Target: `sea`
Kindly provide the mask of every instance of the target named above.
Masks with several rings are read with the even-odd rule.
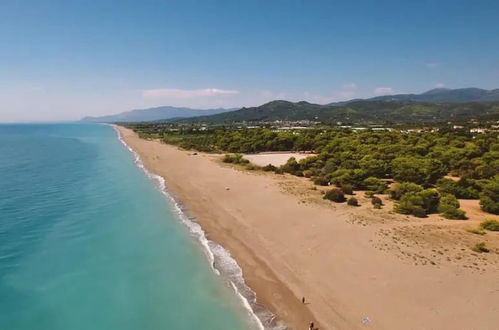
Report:
[[[252,309],[251,292],[246,292],[237,264],[223,248],[207,240],[199,226],[185,215],[180,204],[169,194],[162,179],[147,171],[136,154],[121,140],[116,130],[107,124],[0,124],[0,330],[145,330],[168,329],[243,330],[262,329],[262,324]]]

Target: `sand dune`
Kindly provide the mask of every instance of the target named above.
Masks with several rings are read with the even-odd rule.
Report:
[[[170,190],[184,202],[190,212],[195,215],[209,237],[226,247],[236,258],[248,283],[257,293],[258,300],[281,318],[293,329],[306,329],[311,319],[322,329],[497,329],[499,322],[499,256],[498,233],[489,233],[484,237],[465,232],[465,221],[446,227],[447,222],[440,219],[418,219],[392,214],[387,209],[375,210],[359,195],[362,205],[358,208],[332,204],[322,200],[320,192],[304,179],[258,172],[242,171],[221,163],[217,155],[200,154],[196,155],[156,141],[141,140],[131,130],[119,128],[126,142],[141,155],[146,166],[154,172],[164,177]],[[467,246],[478,240],[486,240],[493,248],[492,254],[475,255]],[[303,295],[311,303],[303,305],[300,300]]]

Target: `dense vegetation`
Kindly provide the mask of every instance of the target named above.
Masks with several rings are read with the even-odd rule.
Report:
[[[396,131],[353,131],[329,128],[292,131],[275,131],[267,128],[249,129],[218,129],[201,131],[192,129],[160,130],[157,125],[140,124],[133,127],[145,138],[156,138],[189,149],[235,153],[288,150],[303,151],[312,151],[317,154],[297,162],[293,157],[278,169],[267,165],[264,170],[277,170],[309,178],[317,185],[333,185],[337,187],[326,194],[325,198],[339,202],[346,201],[344,194],[352,194],[351,190],[367,190],[377,194],[386,193],[396,202],[395,211],[422,217],[432,213],[440,213],[448,219],[466,219],[465,213],[459,208],[458,199],[479,199],[482,210],[499,215],[499,143],[497,130],[479,134],[472,134],[465,130],[442,129],[433,132],[407,133]],[[227,161],[240,163],[240,156],[227,156]],[[390,181],[395,181],[388,190]],[[376,200],[373,205],[382,205]]]

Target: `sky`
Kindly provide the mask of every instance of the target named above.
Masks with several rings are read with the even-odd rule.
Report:
[[[499,0],[429,0],[407,1],[399,0],[343,1],[295,0],[159,1],[96,1],[46,0],[40,1],[0,0],[0,122],[47,121],[76,120],[87,115],[107,115],[133,109],[165,105],[201,108],[255,106],[277,99],[323,103],[395,93],[419,93],[436,87],[459,88],[464,87],[499,88]]]

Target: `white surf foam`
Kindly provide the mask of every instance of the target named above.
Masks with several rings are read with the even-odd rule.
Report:
[[[119,140],[134,156],[134,162],[136,166],[143,170],[146,175],[155,183],[160,191],[170,202],[176,211],[181,222],[188,228],[189,232],[203,248],[203,250],[213,271],[218,275],[227,280],[237,297],[241,300],[242,304],[257,327],[262,330],[284,330],[288,328],[285,325],[276,321],[275,315],[257,303],[256,295],[254,291],[246,285],[241,268],[227,250],[217,243],[207,239],[205,233],[200,225],[192,218],[188,216],[182,204],[178,201],[168,192],[165,181],[163,177],[149,171],[144,165],[140,157],[123,139],[121,133],[116,127],[112,126],[116,132]]]

